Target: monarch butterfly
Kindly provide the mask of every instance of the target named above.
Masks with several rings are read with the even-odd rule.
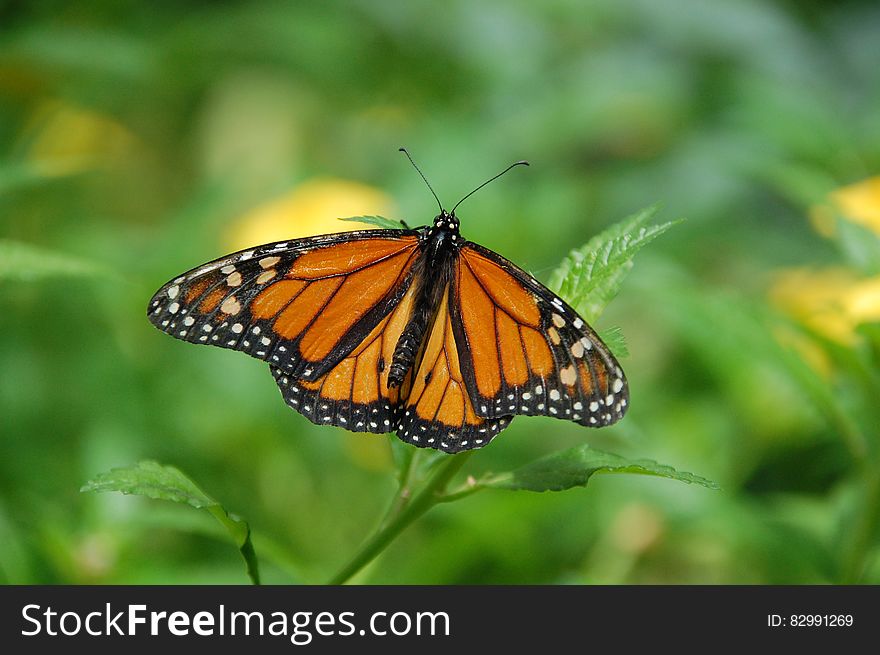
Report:
[[[267,362],[286,402],[315,424],[338,426],[355,432],[396,433],[406,443],[452,453],[485,446],[519,414],[552,416],[590,427],[608,426],[625,415],[629,389],[621,367],[593,329],[570,306],[525,271],[493,251],[462,238],[455,209],[473,193],[523,161],[515,163],[473,191],[447,212],[431,188],[441,210],[430,227],[364,230],[271,243],[222,257],[172,279],[159,289],[148,304],[148,319],[159,329],[179,339],[242,351]]]

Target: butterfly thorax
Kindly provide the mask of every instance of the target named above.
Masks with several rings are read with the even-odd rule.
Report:
[[[435,219],[433,226],[423,228],[420,240],[421,253],[412,270],[412,284],[417,285],[414,291],[416,300],[412,315],[396,344],[389,373],[388,386],[393,388],[401,385],[408,371],[414,366],[442,302],[442,297],[448,286],[460,245],[464,243],[459,233],[459,219],[443,210]]]

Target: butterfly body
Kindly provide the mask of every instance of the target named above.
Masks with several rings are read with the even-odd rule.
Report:
[[[449,273],[454,267],[453,260],[457,255],[460,239],[458,219],[443,211],[436,218],[432,227],[423,227],[418,231],[421,245],[421,254],[419,259],[414,265],[414,275],[420,287],[415,292],[416,302],[412,315],[395,347],[388,384],[393,387],[401,386],[406,374],[414,364],[419,351],[435,317],[443,293],[449,283]]]
[[[365,230],[269,244],[236,253],[199,267],[166,283],[152,298],[147,313],[153,325],[179,339],[243,351],[270,364],[271,371],[287,403],[315,424],[339,426],[355,432],[392,433],[413,445],[453,452],[482,447],[508,425],[514,414],[543,415],[570,420],[587,427],[602,427],[621,419],[628,405],[628,391],[623,372],[611,353],[578,313],[515,264],[488,249],[462,239],[455,214],[441,211],[432,224],[417,229]]]

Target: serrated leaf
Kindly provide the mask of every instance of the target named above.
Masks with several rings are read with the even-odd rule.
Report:
[[[639,250],[680,221],[648,226],[644,225],[657,213],[657,207],[649,207],[607,229],[589,241],[586,245],[570,252],[553,274],[549,287],[570,304],[589,322],[594,322],[607,304],[617,293],[626,275],[632,267],[632,259]]]
[[[350,222],[354,222],[367,224],[386,229],[403,229],[404,227],[400,221],[396,221],[380,216],[356,216],[352,217],[340,218],[338,220]]]
[[[705,478],[691,473],[678,471],[670,466],[659,464],[651,460],[630,460],[618,455],[593,449],[585,445],[557,452],[539,459],[511,472],[495,475],[478,483],[482,486],[510,490],[525,490],[538,492],[566,490],[578,486],[586,486],[591,477],[597,473],[630,473],[662,477],[701,485],[711,489],[718,489],[717,484]]]
[[[599,336],[606,345],[618,359],[627,358],[629,354],[627,343],[621,329],[615,325],[599,332]]]
[[[0,280],[31,281],[53,277],[89,277],[108,274],[106,270],[95,264],[69,255],[11,240],[0,240]]]
[[[217,501],[206,493],[177,468],[163,465],[153,461],[143,461],[132,467],[116,468],[97,476],[81,487],[80,492],[104,492],[115,491],[130,495],[135,495],[187,504],[198,509],[205,509],[221,523],[230,534],[244,559],[248,575],[254,584],[259,584],[259,575],[258,564],[252,543],[249,525],[245,521],[230,513]]]

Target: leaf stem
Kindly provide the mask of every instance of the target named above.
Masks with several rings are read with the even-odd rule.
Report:
[[[474,451],[448,456],[445,462],[439,466],[418,493],[413,496],[411,500],[403,505],[396,515],[390,516],[342,569],[330,579],[329,584],[343,584],[381,553],[404,529],[442,500],[442,494],[449,482],[466,462]]]
[[[412,487],[415,476],[418,470],[418,463],[419,457],[422,452],[422,449],[412,449],[416,451],[405,458],[401,465],[398,475],[398,489],[379,525],[383,527],[389,523],[393,517],[400,513],[412,497]]]

